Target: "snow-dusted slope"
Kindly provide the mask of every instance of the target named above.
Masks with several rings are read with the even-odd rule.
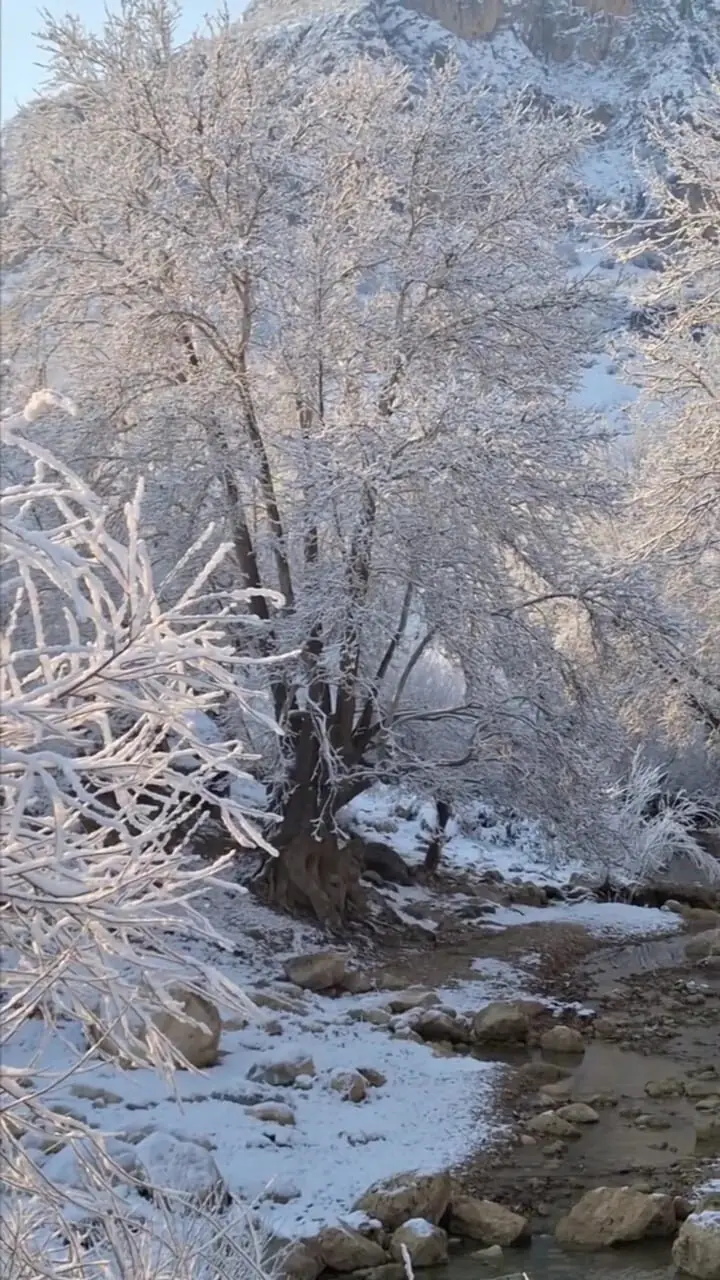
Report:
[[[720,71],[720,0],[404,0],[252,0],[242,25],[243,33],[294,54],[299,70],[323,72],[350,56],[392,57],[417,73],[445,63],[451,57],[458,60],[463,77],[500,95],[528,88],[539,99],[589,108],[604,131],[587,163],[587,192],[597,197],[630,197],[636,188],[631,158],[643,141],[644,107],[652,102],[671,114],[686,111]]]

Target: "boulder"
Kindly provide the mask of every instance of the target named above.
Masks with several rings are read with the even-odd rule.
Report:
[[[681,1079],[675,1078],[664,1078],[664,1079],[648,1081],[644,1086],[644,1090],[647,1096],[653,1098],[679,1097],[684,1095],[685,1091],[685,1084]]]
[[[518,1092],[526,1091],[530,1092],[556,1085],[564,1090],[572,1090],[571,1078],[571,1071],[569,1067],[541,1060],[537,1060],[525,1064],[515,1073],[514,1082]]]
[[[293,1110],[285,1104],[270,1101],[246,1107],[246,1113],[254,1118],[267,1123],[273,1123],[281,1125],[295,1125],[296,1119]]]
[[[295,956],[285,963],[285,976],[300,988],[318,992],[342,985],[347,972],[347,956],[337,951],[329,950]]]
[[[368,842],[357,840],[352,842],[353,848],[359,856],[364,870],[373,872],[385,881],[407,887],[414,883],[412,871],[397,852],[389,847],[379,842]]]
[[[695,1115],[695,1130],[696,1142],[716,1145],[720,1146],[720,1115],[716,1114],[709,1114],[705,1115]]]
[[[289,1280],[316,1280],[324,1268],[324,1264],[313,1248],[303,1241],[298,1241],[289,1247],[280,1260],[280,1275],[285,1277]]]
[[[704,959],[713,954],[720,954],[720,927],[711,930],[696,934],[688,939],[685,945],[685,951],[688,959]]]
[[[685,1093],[687,1097],[693,1100],[700,1100],[715,1096],[720,1090],[720,1083],[717,1079],[696,1077],[685,1082]]]
[[[153,1022],[159,1033],[167,1039],[177,1053],[179,1063],[183,1058],[192,1066],[198,1068],[211,1066],[218,1060],[222,1023],[218,1008],[207,998],[176,984],[170,988],[168,994],[179,1007],[177,1014],[161,1008],[153,1016]]]
[[[182,1141],[167,1133],[157,1130],[144,1138],[136,1145],[137,1177],[151,1196],[156,1197],[166,1193],[170,1206],[176,1198],[179,1206],[189,1201],[207,1207],[215,1207],[225,1202],[227,1191],[219,1170],[211,1154],[196,1142]]]
[[[461,1195],[453,1198],[449,1230],[452,1234],[480,1241],[487,1245],[511,1246],[529,1237],[529,1225],[527,1219],[490,1200]]]
[[[378,1266],[386,1262],[387,1256],[383,1248],[377,1243],[352,1228],[345,1226],[323,1228],[315,1240],[315,1250],[324,1266],[336,1272],[345,1273]]]
[[[299,1058],[292,1060],[278,1060],[270,1062],[256,1062],[247,1073],[249,1079],[254,1080],[274,1086],[288,1086],[293,1084],[299,1076],[315,1076],[316,1070],[312,1059],[306,1058]]]
[[[347,971],[341,985],[343,986],[344,990],[351,994],[364,994],[374,990],[374,983],[371,977],[363,971],[357,970],[351,971]]]
[[[472,1027],[473,1039],[479,1044],[524,1043],[528,1040],[529,1020],[526,1011],[517,1003],[507,1002],[492,1002],[474,1016]]]
[[[365,1022],[377,1026],[388,1026],[391,1020],[391,1015],[387,1010],[379,1008],[362,1008],[358,1009],[351,1009],[348,1015],[349,1019],[354,1022]]]
[[[408,1172],[375,1183],[360,1197],[354,1206],[355,1210],[362,1210],[374,1218],[378,1218],[387,1229],[394,1230],[410,1218],[422,1218],[437,1225],[443,1217],[449,1205],[451,1190],[450,1178],[446,1173],[426,1174]]]
[[[412,1027],[423,1040],[433,1042],[448,1041],[451,1045],[469,1043],[471,1038],[470,1030],[466,1023],[453,1017],[439,1009],[427,1009],[420,1012],[413,1018]]]
[[[703,1210],[689,1215],[682,1225],[672,1251],[673,1260],[680,1272],[700,1280],[720,1280],[720,1210]]]
[[[182,1069],[188,1066],[199,1069],[214,1065],[218,1058],[222,1025],[220,1014],[213,1002],[180,984],[172,984],[167,991],[168,998],[178,1008],[171,1010],[161,1006],[149,1011],[149,1019],[140,1014],[129,1018],[130,1028],[134,1038],[133,1053],[142,1064],[149,1056],[143,1047],[147,1039],[149,1024],[163,1036],[170,1046],[174,1065]],[[98,1012],[87,1025],[88,1038],[103,1054],[117,1059],[125,1068],[137,1065],[123,1049],[119,1041],[104,1030],[101,1017]],[[147,1000],[150,1007],[156,1000],[148,994]]]
[[[561,1025],[556,1025],[543,1033],[540,1043],[542,1049],[548,1052],[575,1054],[583,1054],[585,1050],[585,1044],[581,1032],[576,1029]]]
[[[371,1087],[378,1088],[384,1086],[387,1082],[387,1077],[381,1072],[374,1068],[363,1066],[357,1069]]]
[[[498,1245],[493,1245],[473,1252],[471,1256],[486,1265],[494,1265],[501,1262],[504,1256],[502,1247]]]
[[[336,1073],[331,1080],[331,1088],[335,1091],[340,1093],[344,1099],[355,1103],[362,1102],[367,1095],[368,1081],[362,1074],[356,1071],[349,1070]]]
[[[538,1114],[527,1121],[526,1128],[533,1134],[541,1136],[565,1140],[580,1137],[580,1130],[570,1120],[562,1117],[558,1111],[548,1110]]]
[[[557,1115],[564,1120],[576,1125],[580,1125],[593,1124],[599,1122],[599,1114],[593,1107],[586,1103],[582,1102],[571,1102],[562,1106],[557,1109]]]
[[[283,992],[266,991],[262,989],[251,988],[246,991],[248,996],[257,1007],[266,1008],[278,1013],[291,1013],[302,1015],[307,1013],[307,1007],[303,1002],[308,998],[297,992],[295,999]]]
[[[559,1243],[568,1247],[594,1249],[634,1242],[651,1237],[669,1237],[675,1234],[676,1222],[672,1198],[668,1195],[648,1194],[625,1187],[616,1188],[600,1187],[587,1192],[568,1214],[557,1223],[556,1236]]]
[[[411,988],[392,997],[387,1006],[392,1014],[402,1014],[417,1008],[426,1008],[439,1005],[440,999],[434,991],[423,988]]]
[[[407,1249],[412,1265],[418,1268],[430,1267],[446,1263],[448,1259],[447,1234],[443,1229],[421,1218],[414,1218],[407,1221],[393,1233],[390,1243],[390,1255],[398,1262],[404,1261],[403,1246]]]

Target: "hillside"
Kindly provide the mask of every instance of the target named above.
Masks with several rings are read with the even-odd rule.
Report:
[[[456,58],[464,76],[500,95],[528,88],[542,99],[589,109],[604,130],[587,168],[588,191],[602,195],[629,196],[636,188],[632,158],[644,135],[643,120],[647,106],[654,105],[673,115],[689,110],[696,95],[705,91],[720,68],[720,0],[532,0],[344,0],[251,0],[242,29],[274,45],[291,46],[302,68],[324,70],[358,51],[372,58],[391,56],[417,72]]]

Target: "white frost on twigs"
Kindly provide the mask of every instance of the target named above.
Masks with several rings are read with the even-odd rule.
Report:
[[[229,864],[230,854],[210,869],[188,858],[190,837],[210,805],[239,845],[268,847],[235,797],[215,794],[212,783],[221,775],[232,781],[248,781],[246,745],[204,731],[221,702],[241,707],[246,717],[259,715],[240,681],[248,663],[225,638],[224,627],[230,611],[236,623],[237,595],[225,606],[209,598],[207,565],[175,604],[159,603],[139,525],[142,486],[125,509],[125,540],[110,534],[103,506],[78,475],[3,423],[4,445],[23,454],[34,466],[26,483],[6,487],[0,500],[4,538],[0,774],[2,790],[2,906],[6,959],[0,1043],[6,1043],[34,1012],[91,1021],[102,1004],[130,1059],[137,1053],[131,1022],[145,1002],[167,1003],[167,983],[181,968],[185,984],[227,1006],[250,1003],[219,975],[189,960],[176,943],[182,934],[222,941],[192,901]],[[160,1037],[153,1037],[151,1052],[159,1065],[170,1065]]]

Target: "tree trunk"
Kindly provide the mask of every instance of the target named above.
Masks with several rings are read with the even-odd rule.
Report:
[[[270,808],[282,815],[280,828],[269,836],[278,853],[265,863],[258,878],[260,890],[269,904],[289,912],[310,915],[331,929],[338,930],[349,914],[364,916],[366,907],[365,896],[360,884],[362,861],[350,845],[340,843],[333,827],[334,814],[369,785],[368,779],[348,777],[345,786],[331,787],[316,723],[307,712],[296,710],[291,716],[285,745],[290,749],[290,765],[284,790]]]
[[[350,914],[363,914],[365,903],[359,881],[361,866],[349,847],[342,848],[334,835],[317,840],[309,832],[295,835],[290,842],[279,848],[277,856],[268,860],[261,875],[261,881],[268,903],[288,912],[310,915],[332,930],[339,931]]]
[[[443,799],[439,797],[436,801],[436,810],[437,816],[435,830],[428,843],[424,863],[424,870],[432,876],[437,872],[446,838],[447,825],[451,816],[451,806]]]

